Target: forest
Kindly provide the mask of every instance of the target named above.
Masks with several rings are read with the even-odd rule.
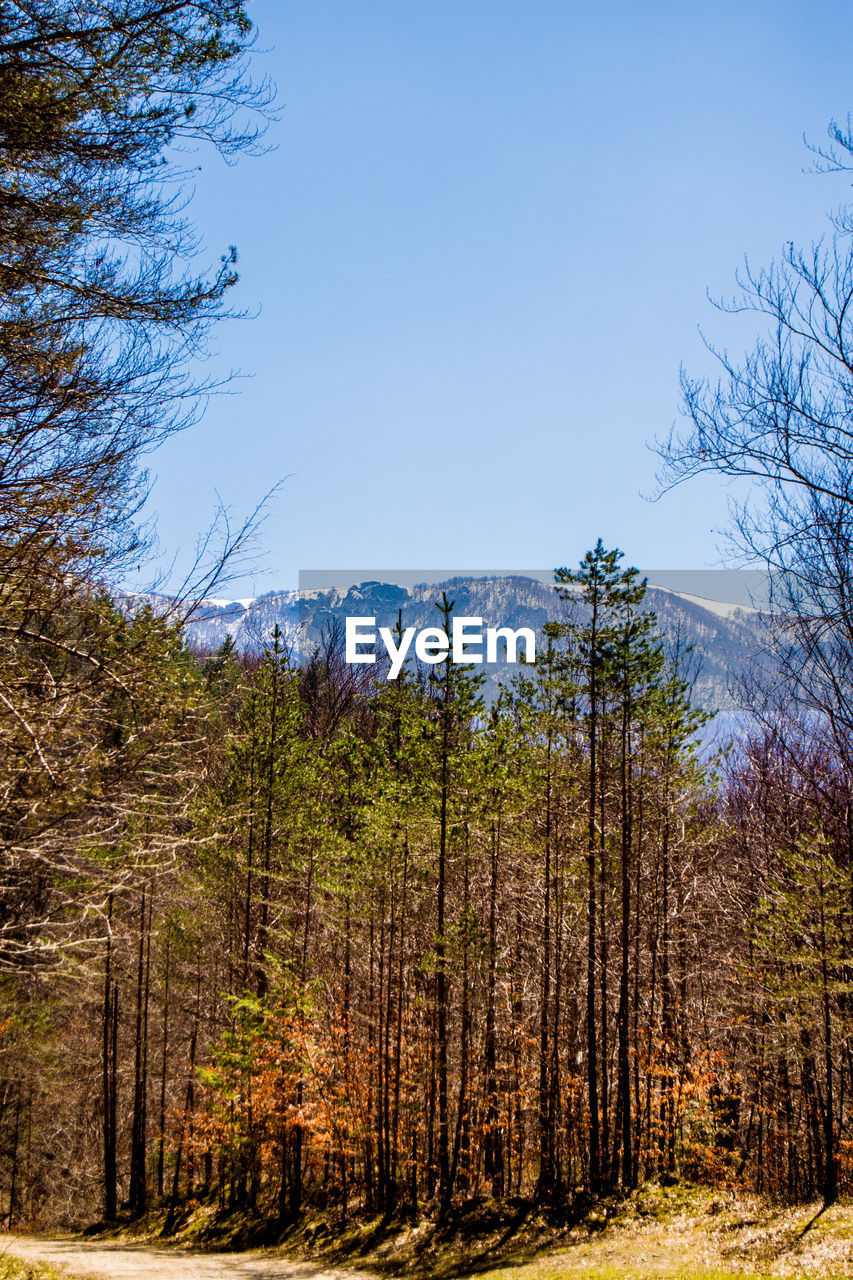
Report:
[[[151,684],[85,701],[87,750],[110,758],[97,801],[82,794],[73,811],[33,819],[47,801],[32,794],[67,762],[48,739],[43,778],[30,780],[24,863],[3,925],[5,1186],[10,1221],[83,1221],[167,1205],[176,1222],[189,1203],[212,1203],[288,1222],[306,1205],[414,1213],[473,1197],[530,1197],[554,1207],[651,1178],[741,1184],[785,1198],[849,1190],[849,797],[844,771],[827,747],[788,723],[757,730],[723,760],[696,752],[696,733],[706,716],[689,705],[689,656],[670,650],[643,608],[643,583],[599,542],[574,572],[558,571],[558,590],[570,598],[569,620],[549,626],[548,646],[487,711],[478,695],[481,677],[449,662],[406,669],[395,683],[346,665],[339,634],[298,668],[275,633],[262,657],[188,652],[178,627],[145,611],[129,620],[112,617],[125,645],[151,666]],[[76,663],[53,663],[54,680],[77,683]],[[84,725],[66,727],[79,760]]]
[[[108,1223],[163,1211],[167,1235],[199,1204],[283,1225],[316,1208],[337,1216],[448,1214],[454,1206],[490,1199],[532,1202],[556,1213],[653,1181],[747,1188],[778,1200],[833,1199],[853,1192],[853,704],[851,325],[853,219],[842,209],[829,240],[742,280],[739,305],[767,329],[740,364],[722,352],[719,382],[683,380],[684,433],[661,443],[664,486],[706,470],[752,483],[733,535],[774,577],[766,643],[776,665],[741,684],[743,732],[716,756],[701,748],[707,713],[690,700],[697,656],[659,629],[639,574],[600,539],[575,566],[554,571],[554,616],[536,655],[487,707],[476,672],[452,663],[406,664],[394,682],[347,663],[335,628],[298,664],[277,630],[259,654],[193,651],[181,626],[240,551],[248,524],[203,543],[194,577],[161,609],[123,590],[128,571],[150,552],[140,515],[147,453],[193,418],[204,394],[193,365],[236,280],[234,250],[205,275],[181,201],[180,138],[232,155],[258,150],[273,91],[248,77],[252,32],[240,0],[168,5],[152,0],[105,0],[83,12],[66,0],[0,5],[0,244],[0,1213],[8,1226]],[[825,166],[849,169],[853,137],[833,125]],[[450,631],[454,600],[436,600],[436,624]]]

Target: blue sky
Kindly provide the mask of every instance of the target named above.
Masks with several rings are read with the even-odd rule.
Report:
[[[748,343],[753,324],[714,313],[705,294],[731,295],[736,266],[769,262],[786,241],[808,242],[826,230],[826,212],[850,196],[850,177],[811,175],[802,136],[822,142],[828,120],[853,110],[850,64],[853,8],[842,3],[653,3],[487,0],[258,0],[249,7],[258,29],[257,67],[278,81],[281,116],[269,133],[276,150],[233,167],[204,155],[193,210],[212,257],[236,242],[241,276],[233,302],[256,315],[219,328],[211,373],[237,367],[245,376],[210,404],[202,421],[152,456],[152,495],[164,560],[184,566],[220,495],[238,517],[284,477],[261,534],[262,559],[224,593],[242,596],[296,583],[299,569],[573,564],[599,536],[642,566],[701,568],[718,565],[728,493],[716,478],[706,478],[650,504],[656,462],[646,442],[668,430],[678,413],[678,369],[710,369],[697,326],[734,352]]]

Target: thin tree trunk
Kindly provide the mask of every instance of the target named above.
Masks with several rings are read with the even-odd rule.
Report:
[[[587,871],[587,1006],[586,1012],[588,1101],[590,1116],[589,1169],[590,1189],[596,1194],[600,1189],[601,1177],[595,983],[596,975],[596,855],[597,851],[596,828],[597,806],[597,697],[597,599],[592,604],[589,693],[589,772],[588,795]]]
[[[552,734],[549,726],[546,749],[545,816],[544,851],[544,900],[542,924],[542,957],[539,1032],[539,1091],[538,1104],[539,1174],[536,1195],[541,1202],[550,1200],[553,1190],[551,1159],[552,1137],[548,1112],[548,1086],[549,1010],[551,975],[551,827],[552,823],[551,804],[551,768]]]
[[[7,1220],[7,1230],[12,1230],[16,1209],[17,1182],[18,1176],[20,1123],[21,1106],[20,1083],[16,1095],[16,1102],[14,1132],[10,1176],[9,1202]]]
[[[466,828],[464,878],[463,917],[465,931],[463,941],[460,1057],[460,1077],[457,1113],[449,1186],[454,1187],[456,1183],[461,1151],[467,1156],[469,1132],[468,1117],[468,1100],[470,1022],[468,917],[470,902],[470,879],[468,833]],[[467,1187],[468,1159],[463,1159],[462,1168],[465,1175],[463,1185]]]
[[[496,1061],[496,961],[497,957],[496,918],[498,863],[501,835],[501,812],[499,807],[496,818],[492,820],[489,901],[489,938],[487,1004],[484,1058],[486,1105],[484,1172],[491,1185],[492,1196],[497,1199],[504,1195],[504,1170],[503,1147],[497,1096]]]
[[[117,1019],[117,1002],[118,990],[111,977],[113,895],[110,893],[108,907],[108,928],[105,960],[104,991],[102,1021],[102,1082],[104,1212],[106,1222],[115,1222],[117,1210],[116,1116],[115,1112],[116,1094],[115,1024]]]
[[[161,1070],[159,1112],[159,1126],[157,1172],[157,1196],[162,1199],[164,1191],[164,1167],[167,1075],[168,1053],[169,986],[170,982],[170,937],[167,932],[165,954],[164,995],[161,1058]]]
[[[623,1188],[630,1189],[633,1183],[630,1064],[629,1045],[629,977],[631,886],[630,870],[632,835],[630,744],[630,690],[626,687],[623,694],[620,776],[622,812],[621,867],[621,963],[618,1026],[618,1109],[621,1147],[621,1176]]]
[[[136,1217],[143,1215],[147,1206],[147,1176],[146,1161],[147,1129],[147,1059],[148,951],[147,906],[146,887],[142,888],[141,896],[138,952],[135,1043],[135,1067],[129,1198],[131,1214]]]
[[[440,817],[436,936],[436,998],[437,1032],[439,1208],[442,1215],[448,1210],[452,1193],[450,1177],[448,1090],[448,985],[446,966],[446,874],[448,831],[450,696],[449,675],[446,673],[442,725],[440,792]]]
[[[392,1155],[391,1182],[396,1194],[398,1179],[398,1151],[402,1074],[402,1043],[404,987],[404,951],[406,939],[405,927],[407,906],[409,843],[407,831],[404,842],[404,852],[399,931],[397,997],[394,1054],[394,1084],[392,1130]]]

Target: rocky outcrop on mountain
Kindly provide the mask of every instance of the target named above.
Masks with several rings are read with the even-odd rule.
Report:
[[[203,600],[192,614],[185,627],[188,639],[193,646],[203,651],[215,651],[229,636],[240,652],[260,652],[269,641],[275,626],[278,626],[288,647],[296,652],[299,648],[299,628],[298,591],[280,591],[249,599],[228,600],[215,598]]]

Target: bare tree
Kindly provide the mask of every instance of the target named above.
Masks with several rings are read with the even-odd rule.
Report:
[[[255,147],[271,93],[247,77],[251,29],[242,0],[93,0],[15,0],[0,7],[0,532],[0,966],[12,969],[52,954],[77,898],[93,849],[117,849],[141,823],[142,797],[157,793],[156,775],[186,736],[189,722],[177,635],[167,621],[144,611],[126,618],[108,595],[125,568],[142,556],[147,538],[136,517],[146,490],[144,454],[196,416],[204,390],[189,371],[236,278],[232,248],[211,272],[192,270],[200,245],[186,214],[187,148],[210,144],[229,158]],[[225,560],[241,544],[243,529],[225,540]],[[128,870],[142,845],[131,837]]]
[[[738,276],[739,295],[732,303],[718,304],[723,311],[754,314],[763,326],[751,349],[741,360],[710,346],[722,370],[717,382],[682,374],[683,409],[687,425],[658,446],[663,459],[662,484],[665,488],[708,470],[747,483],[746,495],[732,503],[734,545],[749,561],[762,560],[770,572],[774,610],[781,620],[774,641],[786,679],[805,709],[827,718],[842,753],[853,762],[853,691],[848,674],[853,653],[853,209],[846,208],[832,218],[830,234],[803,251],[788,243],[780,261],[758,272],[747,265]],[[819,154],[823,168],[845,168],[853,148],[852,133],[832,124],[833,150]]]

